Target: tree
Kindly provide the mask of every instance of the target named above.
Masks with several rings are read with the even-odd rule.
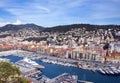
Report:
[[[21,77],[21,73],[18,67],[15,66],[8,62],[0,62],[0,83],[28,83],[28,81]]]

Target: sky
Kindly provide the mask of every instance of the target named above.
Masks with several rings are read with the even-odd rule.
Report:
[[[120,0],[0,0],[0,26],[3,26],[7,24],[13,24],[17,25],[20,24],[33,23],[41,26],[45,26],[48,27],[60,25],[75,24],[87,23],[88,24],[97,24],[101,25],[106,24],[115,24],[120,25]]]

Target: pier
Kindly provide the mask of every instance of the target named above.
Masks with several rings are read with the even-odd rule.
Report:
[[[95,83],[93,82],[81,80],[78,80],[78,83]]]
[[[19,67],[22,73],[22,75],[23,77],[28,79],[32,81],[34,83],[41,83],[37,80],[39,77],[36,78],[35,75],[38,75],[42,73],[40,70],[37,70],[45,67],[41,65],[40,65],[35,62],[31,60],[26,58],[27,59],[23,59],[15,63],[15,65]]]
[[[45,83],[77,83],[77,79],[79,78],[75,75],[71,75],[67,73],[64,73],[52,79],[49,79],[51,80]]]

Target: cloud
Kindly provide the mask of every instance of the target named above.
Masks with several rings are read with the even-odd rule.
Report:
[[[93,17],[93,19],[103,19],[116,18],[120,18],[120,10],[117,2],[116,1],[118,0],[114,1],[116,0],[113,0],[110,2],[111,1],[102,3],[97,3],[92,5],[93,7],[94,12],[91,12],[91,17]],[[120,5],[120,4],[119,3],[119,5]]]
[[[22,19],[20,20],[28,19],[26,20],[32,19],[37,17],[37,18],[41,16],[42,17],[46,14],[50,13],[51,11],[48,7],[44,6],[43,6],[37,2],[28,2],[20,6],[18,6],[18,5],[14,7],[9,7],[5,8],[6,11],[14,15],[15,17],[16,15],[16,19]]]
[[[104,23],[113,22],[111,21],[107,21],[109,20],[107,19],[112,20],[116,18],[120,19],[120,8],[119,10],[120,5],[119,0],[103,0],[105,1],[99,0],[92,0],[94,1],[88,0],[58,0],[28,0],[2,0],[0,3],[0,8],[2,8],[2,10],[7,11],[5,15],[8,15],[9,12],[10,16],[3,16],[3,18],[6,17],[6,19],[2,20],[2,22],[6,22],[8,21],[10,22],[16,19],[18,19],[22,21],[22,23],[35,23],[39,25],[50,26],[58,25],[63,24],[81,23],[85,22],[90,23],[95,23],[94,20],[96,20],[96,23],[103,22]],[[20,23],[20,21],[19,21],[16,23]],[[120,22],[117,21],[117,23],[120,23]],[[3,13],[2,15],[4,15]],[[10,17],[12,18],[9,18]]]
[[[23,23],[19,20],[15,20],[17,21],[11,24],[18,25]]]
[[[23,23],[19,20],[14,21],[16,22],[0,22],[0,27],[3,26],[8,25],[6,24],[11,24],[18,25]]]
[[[7,24],[10,24],[10,22],[0,22],[0,27],[1,27]]]
[[[50,12],[50,9],[47,8],[42,6],[35,6],[38,10],[42,10],[48,12]]]

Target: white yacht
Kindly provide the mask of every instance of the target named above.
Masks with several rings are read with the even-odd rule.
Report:
[[[22,60],[30,64],[35,66],[38,65],[40,65],[34,61],[33,62],[30,58],[29,60],[27,57]]]
[[[106,73],[102,68],[99,68],[98,71],[103,74],[107,74]]]
[[[0,58],[0,61],[9,61],[9,59],[4,58]]]

